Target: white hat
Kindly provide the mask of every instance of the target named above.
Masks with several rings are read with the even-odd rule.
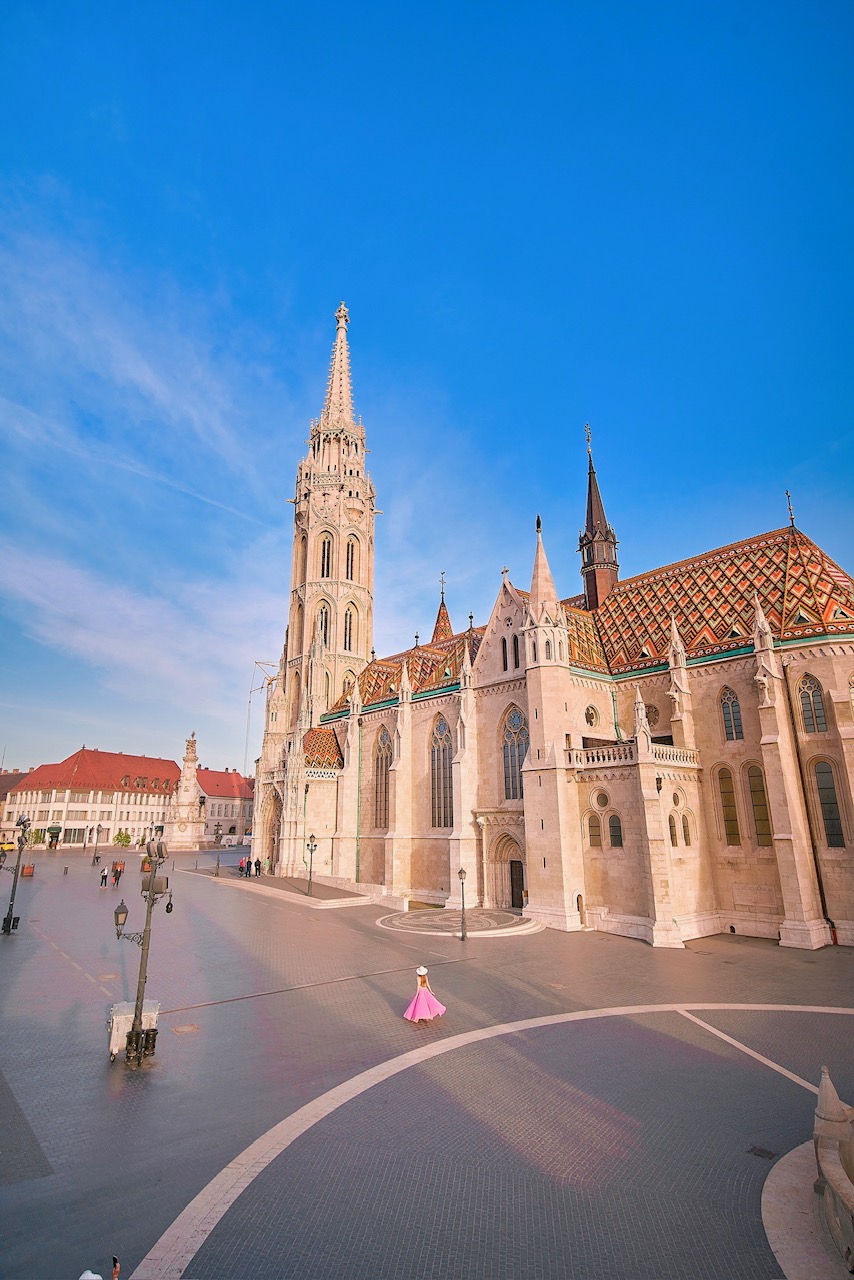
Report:
[[[80,1275],[79,1280],[102,1280],[101,1276],[93,1272],[88,1268]]]
[[[416,970],[416,974],[420,976],[426,975],[428,971],[426,967],[420,965]]]

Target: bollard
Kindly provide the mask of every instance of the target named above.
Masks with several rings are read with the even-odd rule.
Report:
[[[66,866],[65,865],[63,874],[66,876],[68,875],[68,866]]]
[[[196,859],[195,862],[195,869],[198,870],[198,859]]]

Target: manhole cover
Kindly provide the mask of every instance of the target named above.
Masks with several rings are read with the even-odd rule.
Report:
[[[770,1160],[776,1158],[776,1153],[764,1148],[756,1146],[753,1146],[748,1149],[748,1153],[760,1158]]]
[[[199,1026],[195,1024],[187,1024],[185,1025],[176,1026],[172,1028],[173,1032],[180,1035],[193,1033],[199,1031]]]

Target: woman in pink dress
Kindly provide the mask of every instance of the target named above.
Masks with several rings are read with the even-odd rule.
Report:
[[[417,980],[417,987],[415,996],[405,1012],[403,1016],[412,1022],[417,1023],[441,1016],[446,1012],[446,1007],[437,1000],[430,987],[427,976],[428,970],[423,965],[416,970]]]

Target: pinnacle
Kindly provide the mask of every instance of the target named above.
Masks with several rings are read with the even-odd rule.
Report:
[[[332,353],[329,378],[324,406],[319,425],[321,431],[337,428],[350,429],[355,428],[355,417],[353,408],[347,328],[349,321],[349,313],[343,301],[336,310],[337,331]]]

